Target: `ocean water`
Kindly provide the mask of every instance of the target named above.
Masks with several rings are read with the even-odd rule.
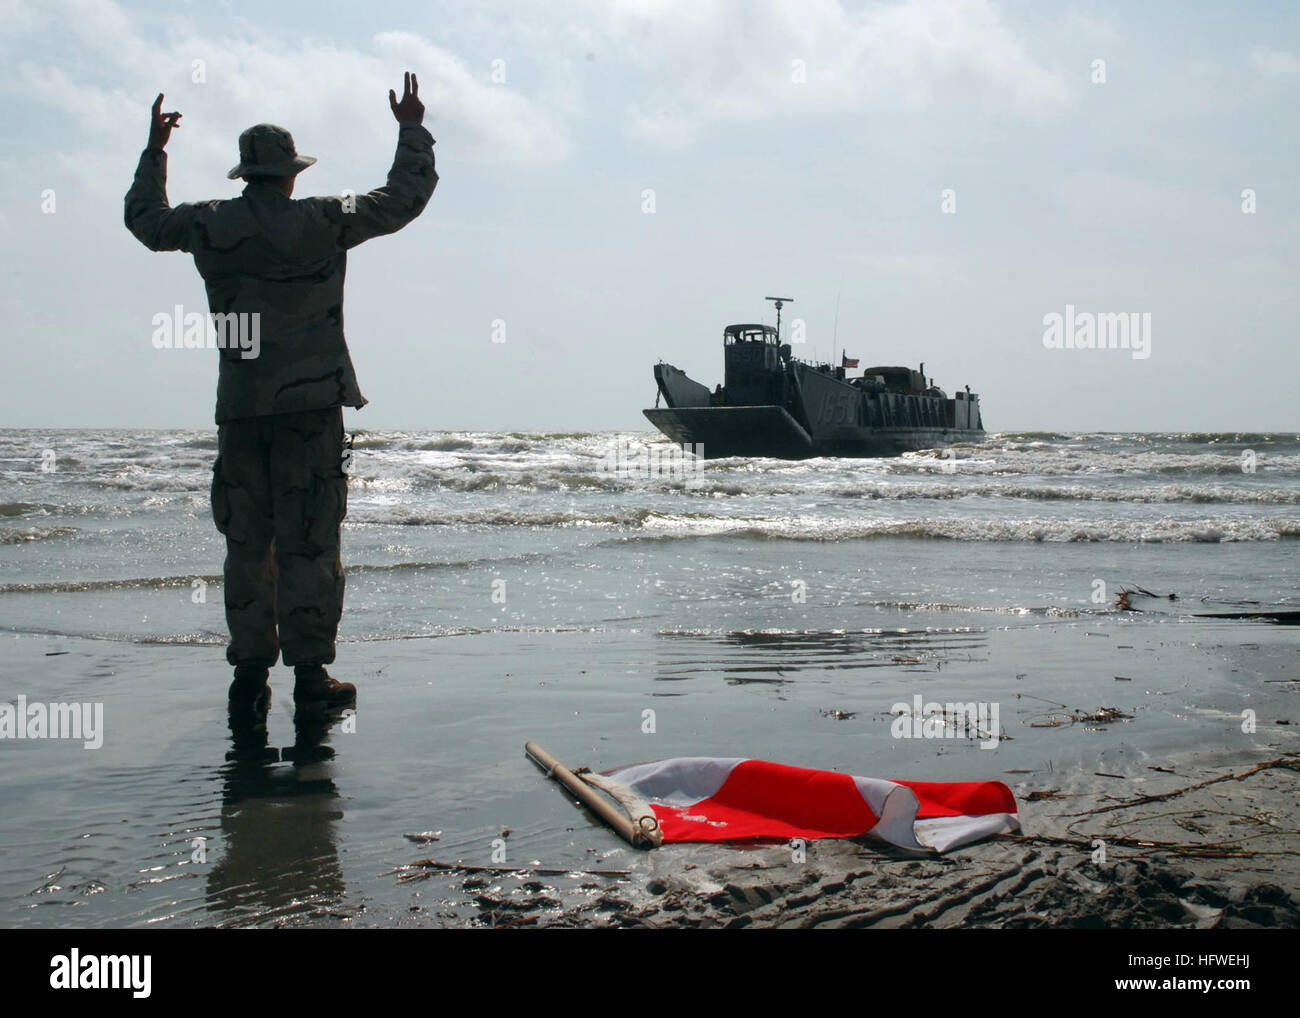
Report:
[[[1300,609],[1300,435],[995,433],[982,443],[882,460],[722,460],[638,469],[648,434],[357,432],[342,553],[349,580],[336,673],[360,685],[357,733],[299,731],[282,675],[267,735],[272,746],[327,745],[323,758],[241,769],[225,720],[220,541],[208,510],[212,431],[0,431],[0,640],[0,699],[103,701],[106,745],[95,752],[57,742],[0,741],[1,922],[51,924],[479,921],[483,888],[450,877],[415,894],[388,872],[401,862],[432,854],[487,864],[506,839],[511,860],[578,868],[609,857],[633,869],[646,865],[565,805],[518,753],[532,737],[573,765],[608,766],[672,755],[749,755],[890,778],[1046,780],[1067,770],[1123,772],[1187,746],[1258,747],[1265,738],[1241,733],[1240,710],[1257,707],[1267,725],[1293,720],[1300,628],[1207,616],[1264,606]],[[1007,740],[990,753],[968,742],[910,743],[890,737],[890,706],[916,697],[1000,702]],[[1108,706],[1131,715],[1115,725],[1078,724],[1070,713]],[[1116,610],[1115,597],[1124,588],[1151,592],[1130,602],[1142,611]],[[420,846],[403,835],[436,828],[443,838]],[[208,860],[194,862],[194,838],[204,839]]]
[[[356,436],[344,544],[349,580],[343,640],[360,641],[505,629],[644,625],[658,629],[858,628],[912,613],[971,621],[967,613],[1097,609],[1124,583],[1215,600],[1286,601],[1300,594],[1300,439],[1292,435],[994,435],[984,444],[955,447],[953,459],[930,452],[876,460],[721,460],[645,473],[631,456],[614,457],[652,439],[644,434],[361,433]],[[207,493],[215,440],[212,432],[0,432],[0,627],[16,631],[164,642],[222,643],[220,596],[196,602],[196,584],[218,581],[223,550],[210,518]]]

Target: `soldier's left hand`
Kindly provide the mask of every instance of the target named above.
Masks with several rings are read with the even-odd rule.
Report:
[[[148,148],[163,149],[167,143],[172,129],[180,126],[178,122],[182,114],[174,111],[163,113],[161,108],[164,96],[159,93],[151,108],[151,118]]]

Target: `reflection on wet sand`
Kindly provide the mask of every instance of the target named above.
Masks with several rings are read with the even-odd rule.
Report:
[[[260,710],[230,710],[230,745],[222,772],[221,854],[207,879],[207,909],[218,914],[218,925],[261,923],[326,911],[343,898],[346,890],[336,846],[335,824],[343,815],[329,764],[334,756],[333,748],[325,744],[338,713],[298,710],[294,713],[295,744],[282,750],[268,745],[267,715]]]
[[[663,649],[656,681],[676,681],[720,673],[729,684],[792,682],[787,674],[810,671],[901,667],[939,671],[949,662],[983,660],[987,655],[987,632],[979,627],[943,629],[842,631],[790,630],[692,631],[668,630],[659,632]]]

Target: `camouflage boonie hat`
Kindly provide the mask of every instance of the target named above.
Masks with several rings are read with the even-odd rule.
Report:
[[[317,161],[315,157],[297,155],[291,134],[286,130],[273,124],[258,124],[244,131],[239,138],[240,163],[228,172],[228,179],[236,179],[251,175],[260,175],[281,177],[294,175]]]

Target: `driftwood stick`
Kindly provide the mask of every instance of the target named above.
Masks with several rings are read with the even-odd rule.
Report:
[[[1261,763],[1240,773],[1228,773],[1167,792],[1140,796],[1136,798],[1095,808],[1071,815],[1077,817],[1081,817],[1130,808],[1155,802],[1165,801],[1183,794],[1229,780],[1241,780],[1259,772],[1279,768],[1300,771],[1300,754],[1290,753],[1279,758]]]
[[[399,879],[417,878],[428,875],[430,871],[459,872],[470,874],[486,873],[501,874],[560,876],[575,875],[609,877],[628,877],[631,871],[623,870],[598,870],[578,868],[569,868],[466,864],[458,862],[442,862],[431,859],[421,859],[390,872],[399,874]]]

